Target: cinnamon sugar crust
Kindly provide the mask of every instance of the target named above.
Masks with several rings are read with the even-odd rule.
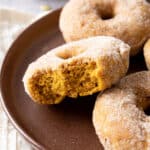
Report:
[[[101,35],[113,36],[117,38],[122,40],[127,43],[131,46],[131,55],[137,54],[144,43],[150,36],[150,3],[146,0],[70,0],[64,7],[61,13],[60,20],[60,29],[64,37],[67,42],[73,41],[89,37]]]
[[[93,112],[93,121],[96,132],[101,142],[106,150],[150,150],[150,117],[144,112],[150,105],[150,71],[141,71],[143,72],[138,72],[127,76],[122,79],[116,86],[111,89],[106,90],[106,91],[98,96],[95,105]]]
[[[91,95],[96,92],[101,91],[105,89],[110,87],[111,85],[116,83],[122,77],[126,74],[128,68],[129,60],[129,55],[130,47],[122,41],[112,37],[101,36],[95,37],[75,42],[69,43],[54,49],[42,56],[34,62],[30,64],[23,78],[24,85],[26,91],[32,99],[36,102],[44,104],[56,104],[61,102],[66,96],[74,98],[81,96]]]

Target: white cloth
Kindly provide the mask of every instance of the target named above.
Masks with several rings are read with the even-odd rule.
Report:
[[[18,12],[14,10],[10,9],[4,9],[0,8],[0,67],[3,59],[9,47],[12,42],[23,29],[33,21],[34,16],[30,14],[27,14],[22,12]],[[0,106],[0,150],[30,150],[32,149],[30,144],[23,139],[20,135],[14,128],[11,124],[10,122],[3,111],[1,105]]]

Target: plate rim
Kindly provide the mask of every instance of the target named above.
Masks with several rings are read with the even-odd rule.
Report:
[[[3,86],[4,86],[2,81],[3,79],[5,66],[7,63],[8,58],[9,60],[9,56],[12,52],[12,48],[20,38],[23,38],[21,37],[25,35],[23,34],[29,31],[32,26],[36,26],[41,20],[43,20],[49,16],[59,12],[59,14],[62,8],[58,8],[56,9],[55,9],[46,14],[47,15],[42,16],[34,21],[35,22],[31,22],[31,24],[26,27],[12,43],[5,54],[5,56],[2,63],[0,70],[0,101],[2,108],[4,111],[7,117],[10,121],[13,127],[17,130],[20,135],[24,137],[27,142],[29,142],[33,148],[40,149],[44,149],[44,147],[37,142],[33,139],[32,139],[28,133],[26,133],[24,129],[15,121],[17,119],[13,118],[13,114],[8,107],[5,101],[5,99],[3,93]]]

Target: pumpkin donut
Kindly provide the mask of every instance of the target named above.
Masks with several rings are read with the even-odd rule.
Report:
[[[144,46],[144,55],[147,68],[150,70],[150,39],[149,39]]]
[[[70,0],[65,6],[61,12],[60,21],[60,29],[64,37],[67,42],[73,41],[93,36],[102,35],[113,36],[126,42],[131,46],[131,55],[137,54],[144,43],[150,36],[150,3],[145,0]]]
[[[119,82],[119,84],[112,88],[107,90],[103,93],[98,95],[95,105],[93,113],[93,121],[96,132],[101,142],[106,150],[150,150],[150,116],[146,115],[145,111],[150,105],[150,71],[143,71],[136,73],[132,74],[125,77]]]
[[[74,42],[63,45],[52,50],[47,53],[34,62],[30,64],[25,73],[23,80],[26,91],[34,101],[39,103],[46,104],[55,104],[61,102],[64,98],[66,96],[74,98],[81,96],[90,95],[94,93],[105,89],[116,83],[119,79],[125,75],[127,71],[129,62],[129,55],[130,47],[126,44],[120,40],[112,37],[100,36],[102,37],[95,37]]]

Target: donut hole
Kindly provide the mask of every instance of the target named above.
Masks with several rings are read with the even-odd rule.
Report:
[[[68,59],[79,55],[85,51],[85,50],[79,47],[71,47],[73,48],[62,50],[64,51],[60,51],[56,53],[56,56],[62,59]]]
[[[105,5],[104,3],[102,7],[96,6],[96,10],[99,17],[103,20],[109,20],[113,18],[114,18],[115,14],[114,12],[114,8],[111,3],[105,3]]]
[[[144,111],[146,115],[150,116],[150,107],[149,107],[144,110]]]
[[[102,12],[101,14],[101,18],[104,20],[108,20],[113,18],[114,17],[114,13],[112,12]]]
[[[142,99],[138,101],[137,106],[139,108],[143,111],[144,111],[145,115],[146,115],[150,116],[150,97],[144,97],[146,98],[142,98]]]
[[[150,116],[150,97],[147,97],[145,101],[145,104],[143,103],[144,105],[143,105],[143,108],[146,115]],[[145,105],[145,106],[144,105]]]

